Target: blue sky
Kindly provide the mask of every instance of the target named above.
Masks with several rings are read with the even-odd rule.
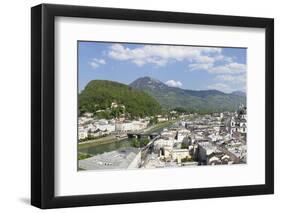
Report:
[[[83,90],[89,81],[98,79],[103,80],[110,80],[128,84],[140,77],[148,76],[161,81],[170,86],[186,89],[199,90],[216,89],[227,93],[237,90],[246,91],[246,55],[247,49],[243,48],[232,48],[210,47],[164,45],[142,44],[114,43],[104,42],[90,42],[78,41],[78,59],[79,91]]]

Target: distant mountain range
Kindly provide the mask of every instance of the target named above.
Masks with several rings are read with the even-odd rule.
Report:
[[[234,95],[247,97],[246,96],[246,93],[242,91],[234,91],[230,94]]]
[[[179,108],[183,108],[188,111],[203,111],[209,112],[228,111],[232,111],[237,110],[240,104],[246,104],[246,94],[240,91],[236,91],[229,94],[216,90],[199,90],[201,91],[193,90],[188,90],[175,87],[169,87],[164,83],[158,80],[147,77],[143,77],[137,79],[129,85],[136,89],[143,91],[147,93],[153,97],[160,103],[163,108],[170,109]]]
[[[110,108],[113,102],[126,107],[126,113],[134,117],[150,115],[154,115],[166,110],[176,109],[191,112],[210,112],[233,111],[237,110],[240,104],[246,104],[246,94],[240,91],[236,91],[229,94],[216,90],[203,90],[199,91],[193,90],[188,90],[175,87],[171,87],[160,81],[149,77],[143,77],[137,79],[129,85],[124,84],[112,81],[102,80],[93,80],[89,82],[83,91],[79,95],[79,112],[95,112],[104,109],[103,114],[101,116],[110,118],[122,113],[122,109],[106,110]]]

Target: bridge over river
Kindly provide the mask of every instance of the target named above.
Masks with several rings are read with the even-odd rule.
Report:
[[[143,138],[147,138],[151,140],[160,135],[158,134],[160,133],[153,133],[137,132],[129,132],[131,133],[127,133],[128,138],[136,138],[140,139]]]

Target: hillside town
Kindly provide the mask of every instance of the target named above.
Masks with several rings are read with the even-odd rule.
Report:
[[[163,115],[156,115],[157,124],[170,124],[154,132],[148,130],[154,130],[156,125],[151,122],[156,117],[149,117],[128,120],[122,115],[117,118],[105,119],[98,119],[94,117],[92,113],[85,113],[78,119],[78,130],[79,144],[86,143],[94,139],[113,137],[120,143],[124,140],[131,141],[140,140],[148,140],[143,146],[129,146],[97,154],[84,159],[79,160],[79,167],[81,170],[112,169],[158,168],[190,166],[243,164],[247,163],[247,109],[242,103],[235,112],[227,112],[205,114],[189,113],[179,113],[175,111],[170,111],[169,116]],[[116,103],[112,103],[111,108],[119,107]]]

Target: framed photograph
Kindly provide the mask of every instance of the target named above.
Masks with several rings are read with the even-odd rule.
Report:
[[[129,203],[268,194],[274,193],[274,20],[269,18],[246,17],[155,11],[43,4],[31,8],[31,38],[32,42],[31,85],[32,104],[31,177],[31,204],[40,208],[52,208]]]

